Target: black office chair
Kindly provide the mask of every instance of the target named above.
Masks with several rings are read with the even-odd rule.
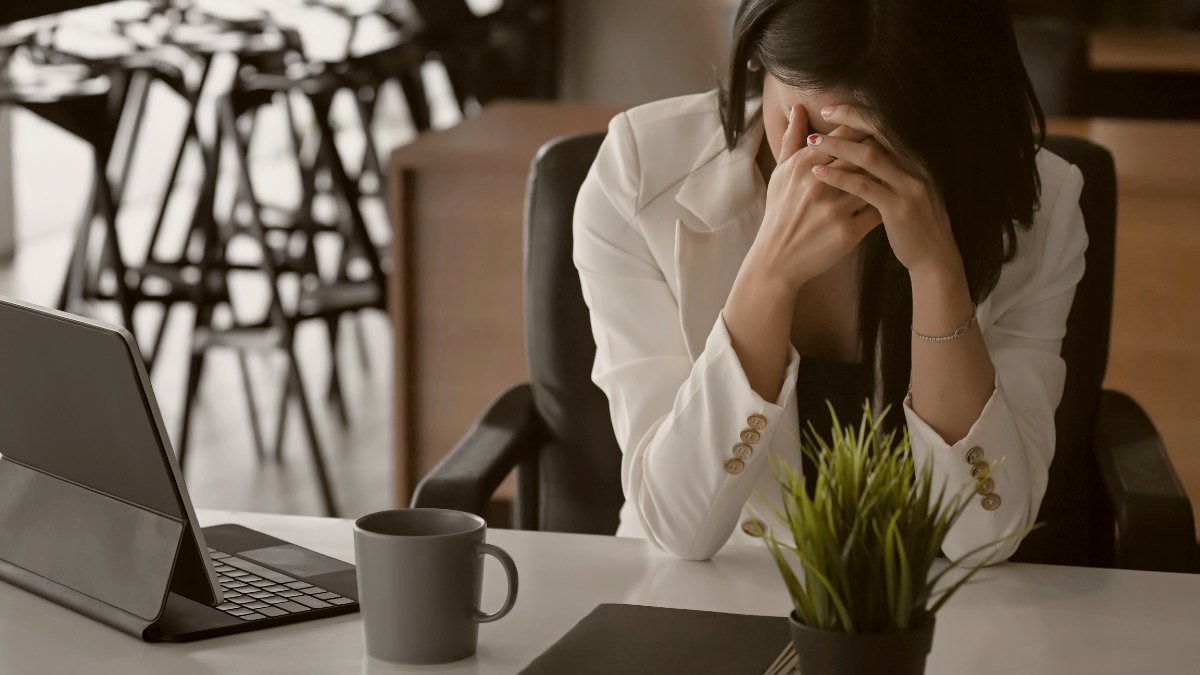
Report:
[[[571,221],[576,194],[603,138],[599,134],[558,139],[543,147],[534,161],[527,194],[525,294],[527,348],[531,382],[514,387],[499,397],[459,444],[418,486],[413,506],[453,508],[479,513],[509,470],[519,468],[515,526],[524,529],[612,534],[623,499],[619,482],[620,458],[604,395],[589,379],[595,348],[576,270],[572,263]],[[1062,352],[1068,366],[1063,401],[1056,416],[1059,437],[1039,520],[1047,525],[1027,537],[1013,559],[1018,561],[1172,571],[1196,571],[1196,542],[1191,507],[1150,420],[1133,400],[1118,392],[1102,390],[1111,320],[1115,219],[1115,175],[1111,157],[1105,149],[1078,138],[1050,136],[1045,146],[1080,167],[1087,183],[1080,200],[1090,236],[1085,275],[1078,288]]]
[[[1082,116],[1087,115],[1088,87],[1090,75],[1088,29],[1081,23],[1050,17],[1015,18],[1013,22],[1020,53],[1039,101],[1046,115],[1059,117]]]

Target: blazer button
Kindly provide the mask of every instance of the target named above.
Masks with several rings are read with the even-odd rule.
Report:
[[[978,479],[989,467],[987,464],[974,464],[971,471],[972,477],[976,478]]]
[[[984,459],[984,453],[982,447],[976,446],[970,449],[966,454],[966,461],[970,464],[975,465],[983,463]]]
[[[747,428],[740,432],[740,438],[742,442],[752,445],[757,443],[761,438],[761,434],[756,430]]]
[[[747,423],[750,428],[754,430],[760,431],[766,428],[767,424],[767,419],[763,416],[758,414],[754,414],[747,419]]]
[[[762,537],[766,531],[761,521],[752,518],[743,522],[741,526],[744,533],[753,537]]]
[[[743,443],[738,443],[733,448],[733,454],[740,460],[747,461],[753,456],[753,449],[750,445]]]
[[[735,458],[728,460],[724,465],[726,472],[732,475],[736,475],[742,473],[745,467],[745,463],[742,460]]]
[[[1001,499],[999,495],[993,494],[988,494],[982,498],[981,503],[985,510],[992,511],[998,509],[1001,504]]]
[[[977,493],[984,496],[992,494],[995,488],[995,484],[993,479],[989,478],[979,482],[977,486]]]

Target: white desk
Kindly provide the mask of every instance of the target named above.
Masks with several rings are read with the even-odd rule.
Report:
[[[481,627],[479,652],[475,658],[442,666],[405,669],[364,659],[358,615],[179,645],[143,643],[10,586],[0,584],[0,674],[87,672],[94,675],[145,673],[180,675],[216,673],[509,673],[517,671],[601,602],[618,602],[734,612],[785,615],[790,608],[766,551],[750,547],[726,551],[709,563],[682,562],[660,554],[644,542],[592,536],[491,531],[488,539],[509,551],[520,569],[520,595],[513,613],[501,621]],[[1200,670],[1200,576],[1161,574],[1028,565],[1006,565],[981,573],[981,581],[962,591],[940,614],[928,674],[1042,673],[1193,675]],[[348,561],[353,559],[352,528],[345,520],[209,512],[199,514],[204,525],[234,521]],[[484,608],[498,607],[504,588],[501,570],[488,562]]]

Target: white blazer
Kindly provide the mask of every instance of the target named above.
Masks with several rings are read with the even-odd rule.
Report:
[[[779,491],[769,467],[768,453],[801,467],[795,390],[799,356],[793,347],[779,398],[765,401],[749,386],[720,313],[764,215],[766,187],[754,163],[763,132],[761,119],[733,152],[726,150],[715,91],[645,104],[616,116],[578,197],[574,219],[574,255],[597,346],[592,379],[607,395],[616,436],[623,453],[622,480],[626,501],[617,535],[648,538],[674,556],[707,560],[725,544],[761,543],[760,527],[772,524],[768,503],[779,504]],[[1016,258],[1004,266],[997,287],[978,308],[977,317],[996,372],[995,391],[966,437],[950,446],[905,401],[904,412],[916,461],[932,460],[935,478],[956,490],[973,482],[967,451],[979,447],[994,466],[992,475],[1001,505],[988,511],[977,496],[949,533],[942,549],[951,559],[1031,524],[1043,497],[1055,441],[1054,414],[1062,395],[1065,367],[1059,351],[1076,286],[1083,273],[1087,237],[1078,201],[1083,181],[1078,168],[1043,149],[1036,157],[1042,183],[1041,206],[1031,229],[1019,232]],[[743,470],[733,474],[726,467],[751,414],[768,420]],[[996,558],[1005,559],[1016,549],[1016,541]]]

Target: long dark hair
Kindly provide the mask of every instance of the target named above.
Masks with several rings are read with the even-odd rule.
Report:
[[[1018,51],[1005,0],[743,0],[736,13],[728,76],[719,94],[727,147],[734,149],[754,119],[746,120],[746,100],[761,96],[766,72],[788,85],[820,90],[845,88],[867,103],[891,142],[927,168],[944,198],[964,265],[972,298],[978,304],[997,284],[1002,265],[1016,256],[1016,227],[1029,228],[1039,204],[1040,186],[1035,157],[1044,139],[1044,117]],[[901,421],[900,404],[907,390],[911,364],[910,340],[911,288],[907,273],[892,252],[880,227],[864,241],[858,337],[879,405],[892,405],[891,424]],[[746,63],[753,59],[764,67],[752,72]]]

